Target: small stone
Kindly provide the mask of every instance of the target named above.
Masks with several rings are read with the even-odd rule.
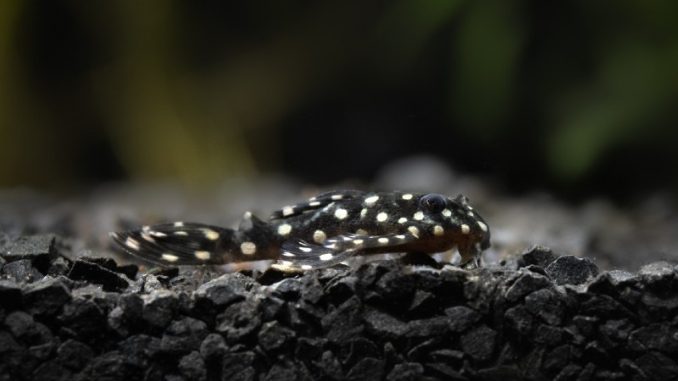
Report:
[[[312,379],[310,374],[303,363],[288,361],[284,360],[274,364],[262,378],[259,379],[262,381],[311,381]]]
[[[593,316],[605,319],[614,318],[624,318],[633,317],[634,315],[629,309],[616,300],[606,295],[596,295],[594,294],[580,304],[580,313],[590,316]]]
[[[273,295],[278,297],[284,300],[292,301],[296,301],[300,297],[301,289],[301,283],[298,279],[294,278],[287,278],[274,285],[274,290]]]
[[[524,305],[517,305],[517,306],[510,308],[505,312],[504,317],[507,324],[508,329],[512,332],[516,333],[520,337],[525,337],[529,335],[532,329],[533,323],[533,317],[527,310]]]
[[[403,363],[395,365],[391,371],[387,376],[387,379],[391,381],[405,381],[418,380],[422,379],[424,372],[424,367],[419,363],[405,362],[407,363]]]
[[[599,271],[596,265],[588,258],[580,258],[573,256],[564,256],[558,258],[544,269],[552,280],[559,285],[569,284],[576,285],[582,284],[592,279],[598,275]]]
[[[90,362],[94,355],[93,351],[90,347],[83,343],[72,339],[65,340],[59,347],[58,346],[56,359],[58,363],[74,371],[80,370]]]
[[[6,316],[4,320],[4,324],[8,330],[15,338],[20,339],[25,336],[32,331],[35,325],[35,322],[32,316],[22,311],[14,311]]]
[[[323,338],[314,338],[302,337],[297,340],[297,344],[295,350],[295,357],[302,359],[314,359],[319,357],[323,353],[328,341]]]
[[[207,373],[205,363],[203,359],[197,351],[194,351],[181,358],[179,362],[178,368],[180,372],[185,378],[187,380],[204,381],[207,377]]]
[[[257,330],[261,324],[261,320],[258,311],[258,301],[248,299],[244,301],[232,304],[225,309],[222,313],[217,316],[216,321],[216,331],[225,335],[227,343],[232,344],[240,341]]]
[[[202,342],[200,346],[200,353],[203,358],[208,362],[219,360],[226,352],[228,348],[223,337],[219,334],[213,333],[209,333]]]
[[[27,259],[31,261],[35,267],[40,270],[46,272],[50,259],[54,258],[58,255],[55,246],[55,236],[50,233],[45,235],[22,236],[6,247],[1,255],[7,262],[11,262],[23,259]]]
[[[123,380],[136,378],[138,370],[126,361],[126,356],[122,353],[118,351],[109,351],[93,359],[81,375],[86,379],[107,380]]]
[[[47,360],[51,355],[54,350],[55,346],[55,342],[48,342],[43,344],[33,345],[28,348],[28,352],[30,356],[41,361]]]
[[[22,259],[7,263],[1,268],[0,275],[1,275],[20,283],[29,283],[40,279],[44,276],[38,270],[33,267],[33,264],[30,259]]]
[[[338,305],[344,302],[355,294],[356,292],[357,277],[353,276],[348,276],[344,277],[340,277],[332,279],[325,288],[325,295],[332,305]]]
[[[629,348],[635,351],[642,352],[650,350],[658,350],[667,353],[678,353],[678,328],[671,327],[666,324],[654,323],[640,328],[632,332],[629,337]]]
[[[485,361],[490,359],[495,349],[497,334],[494,330],[484,325],[482,325],[461,336],[461,346],[464,352],[471,356],[475,361]]]
[[[554,379],[554,381],[559,381],[574,380],[577,375],[579,375],[583,368],[575,364],[571,364],[564,367],[557,375]]]
[[[264,324],[259,332],[258,337],[259,344],[267,351],[273,351],[278,349],[295,336],[295,332],[281,325],[276,321],[272,321]]]
[[[525,305],[530,312],[541,319],[545,322],[551,325],[561,325],[566,306],[562,299],[561,295],[554,289],[550,288],[544,288],[528,294],[525,299]]]
[[[59,257],[52,261],[47,271],[47,275],[54,277],[61,276],[66,276],[72,266],[71,262],[67,259],[63,257],[59,256]]]
[[[545,355],[543,363],[544,368],[549,371],[555,371],[563,368],[569,364],[570,358],[570,345],[565,344],[552,349],[549,353]]]
[[[22,301],[22,293],[20,288],[18,284],[11,280],[0,280],[0,307],[1,307],[7,310],[12,310],[19,307]]]
[[[64,306],[63,310],[58,319],[61,323],[63,327],[67,328],[75,337],[92,345],[95,341],[106,333],[107,325],[107,317],[99,306],[91,300],[82,298],[75,298]]]
[[[363,381],[379,380],[383,379],[385,362],[376,358],[367,357],[358,361],[349,371],[346,378],[351,381]]]
[[[157,290],[149,294],[144,296],[144,303],[142,315],[144,321],[145,321],[152,326],[163,328],[167,326],[174,317],[179,303],[175,294],[166,290]]]
[[[408,328],[407,324],[389,315],[374,309],[368,309],[363,316],[368,331],[382,338],[389,339],[398,339],[403,337],[407,332]]]
[[[143,315],[143,309],[144,303],[141,297],[136,294],[122,294],[118,300],[118,304],[109,312],[108,319],[109,326],[123,336],[128,336],[130,332],[138,327]]]
[[[453,306],[445,310],[445,314],[449,319],[449,326],[451,331],[456,332],[464,332],[468,330],[471,326],[480,320],[481,316],[479,313],[472,309],[465,306]]]
[[[149,367],[150,359],[157,357],[160,352],[160,339],[155,337],[144,334],[140,334],[131,336],[119,342],[118,346],[118,350],[126,355],[126,362],[135,367],[144,369]]]
[[[636,364],[630,360],[625,358],[619,361],[619,367],[625,375],[635,379],[647,380],[648,378],[644,371]]]
[[[105,291],[114,292],[119,292],[126,289],[129,285],[129,283],[124,277],[113,271],[101,265],[84,260],[78,259],[73,265],[68,275],[69,278],[75,280],[82,280],[101,285]]]
[[[449,317],[433,317],[433,318],[414,320],[407,323],[405,337],[410,338],[426,338],[436,336],[444,336],[450,331],[451,325]]]
[[[508,302],[513,303],[518,301],[530,293],[540,289],[551,285],[551,282],[544,276],[529,271],[521,274],[518,277],[508,288],[505,293],[505,297]]]
[[[254,285],[254,281],[250,278],[238,273],[226,274],[218,278],[201,285],[195,294],[196,298],[208,300],[214,306],[218,308],[225,307],[235,302],[243,300],[247,296],[248,292]]]
[[[338,342],[342,342],[358,335],[363,331],[364,327],[360,316],[362,311],[362,305],[360,299],[354,296],[333,310],[328,313],[321,320],[321,324],[326,338],[331,341]]]
[[[534,341],[537,343],[542,344],[548,347],[552,347],[562,342],[564,334],[563,329],[558,327],[554,327],[549,325],[541,324],[536,327]]]
[[[585,337],[590,338],[595,334],[597,325],[599,319],[595,317],[589,316],[578,315],[574,317],[573,316],[572,321],[578,332]]]
[[[557,257],[557,255],[553,253],[551,249],[547,247],[538,245],[532,247],[522,254],[518,261],[518,267],[526,267],[531,265],[535,265],[544,268],[554,261]]]
[[[342,346],[341,358],[342,363],[347,366],[355,365],[359,361],[367,357],[378,358],[381,353],[380,349],[371,341],[363,337],[358,337],[348,341],[345,345]]]
[[[24,291],[24,303],[27,307],[28,312],[34,315],[55,315],[61,310],[63,306],[71,300],[71,295],[69,290],[60,278],[55,278],[47,277],[40,280],[27,286]]]
[[[160,347],[161,351],[172,354],[183,354],[198,350],[204,338],[207,336],[208,332],[206,324],[200,320],[189,317],[186,317],[180,320],[173,321],[167,328],[161,340]]]
[[[674,289],[673,285],[678,285],[678,281],[675,280],[674,270],[674,266],[667,262],[662,261],[649,264],[644,266],[639,270],[638,275],[645,281],[649,288],[656,290],[663,291],[669,289]]]
[[[51,360],[53,361],[48,361],[41,364],[35,369],[32,375],[31,380],[40,381],[64,381],[73,380],[73,374],[55,360]]]
[[[341,365],[336,357],[330,350],[323,352],[319,360],[312,363],[319,369],[321,374],[328,379],[336,380],[344,378],[344,374]]]
[[[654,380],[674,380],[678,379],[678,364],[668,356],[656,351],[649,351],[644,353],[637,358],[635,362],[641,370],[642,369],[649,379]]]
[[[248,351],[244,352],[227,353],[223,356],[222,363],[222,373],[221,380],[254,380],[255,372],[254,368],[252,366],[256,357],[254,353],[255,352]]]

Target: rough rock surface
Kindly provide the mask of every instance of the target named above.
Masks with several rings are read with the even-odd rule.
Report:
[[[291,277],[279,273],[251,274],[246,273],[212,274],[192,267],[137,274],[136,268],[120,267],[112,260],[91,258],[69,261],[55,253],[53,239],[38,236],[21,240],[21,249],[3,255],[0,284],[0,380],[360,380],[477,380],[500,379],[557,380],[678,380],[678,267],[665,262],[649,264],[635,274],[620,271],[600,272],[591,260],[553,256],[547,248],[534,248],[514,263],[468,271],[450,266],[439,268],[391,260],[367,263],[357,268],[342,267],[308,272]]]

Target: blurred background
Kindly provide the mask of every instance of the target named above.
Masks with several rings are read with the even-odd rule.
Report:
[[[512,191],[540,187],[570,197],[599,193],[621,198],[658,187],[677,189],[678,94],[678,3],[658,1],[572,2],[554,4],[542,1],[462,0],[351,2],[341,1],[235,2],[213,1],[89,2],[59,0],[51,1],[4,1],[0,8],[0,183],[3,187],[22,185],[61,189],[115,180],[175,180],[190,186],[208,186],[232,177],[256,177],[263,173],[284,173],[314,184],[330,184],[348,178],[370,180],[381,167],[397,158],[422,153],[433,155],[462,171],[492,175]]]
[[[279,182],[266,182],[268,178],[292,179],[301,186],[324,188],[345,184],[381,187],[395,186],[439,190],[441,177],[474,199],[498,200],[488,189],[524,199],[488,208],[495,219],[511,226],[535,204],[543,215],[525,225],[522,237],[558,214],[532,195],[537,189],[579,208],[564,220],[556,218],[553,229],[560,233],[576,224],[576,232],[588,229],[593,216],[601,230],[609,231],[611,219],[595,217],[602,213],[618,213],[609,203],[655,218],[650,223],[633,214],[624,214],[625,224],[617,236],[634,236],[639,224],[654,235],[643,241],[657,243],[657,228],[678,228],[671,202],[678,193],[678,128],[678,2],[655,1],[572,2],[558,3],[529,0],[405,0],[366,2],[334,1],[126,1],[104,2],[16,0],[0,4],[0,188],[25,187],[65,195],[106,184],[172,184],[198,191],[243,181],[239,197],[251,205],[258,201],[251,188],[262,194],[282,193],[286,201],[300,192]],[[222,218],[186,207],[161,209],[164,217],[191,215],[223,224]],[[571,251],[584,252],[601,243],[599,238],[566,235],[564,241],[577,243]],[[139,205],[145,194],[156,200],[159,187],[133,195]],[[483,187],[464,187],[469,183],[453,173],[464,173],[466,179],[483,179]],[[216,203],[229,219],[242,208]],[[179,205],[179,195],[162,204]],[[410,176],[431,170],[414,182]],[[256,204],[265,209],[279,202]]]

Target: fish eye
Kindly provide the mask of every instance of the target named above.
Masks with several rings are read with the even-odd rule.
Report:
[[[446,197],[442,195],[438,194],[427,194],[420,199],[420,206],[425,210],[429,212],[434,213],[441,212],[445,208],[447,203],[446,201]]]

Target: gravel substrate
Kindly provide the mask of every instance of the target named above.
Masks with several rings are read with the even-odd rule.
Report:
[[[678,267],[664,262],[649,264],[634,274],[620,271],[600,272],[591,260],[556,256],[541,246],[526,252],[516,261],[469,271],[430,262],[428,257],[409,256],[406,260],[377,261],[354,268],[346,267],[312,271],[292,277],[276,272],[219,274],[206,269],[186,268],[139,272],[136,266],[120,266],[107,258],[80,258],[73,262],[59,254],[58,237],[43,234],[6,243],[0,261],[0,379],[5,380],[461,380],[663,380],[678,379]]]

